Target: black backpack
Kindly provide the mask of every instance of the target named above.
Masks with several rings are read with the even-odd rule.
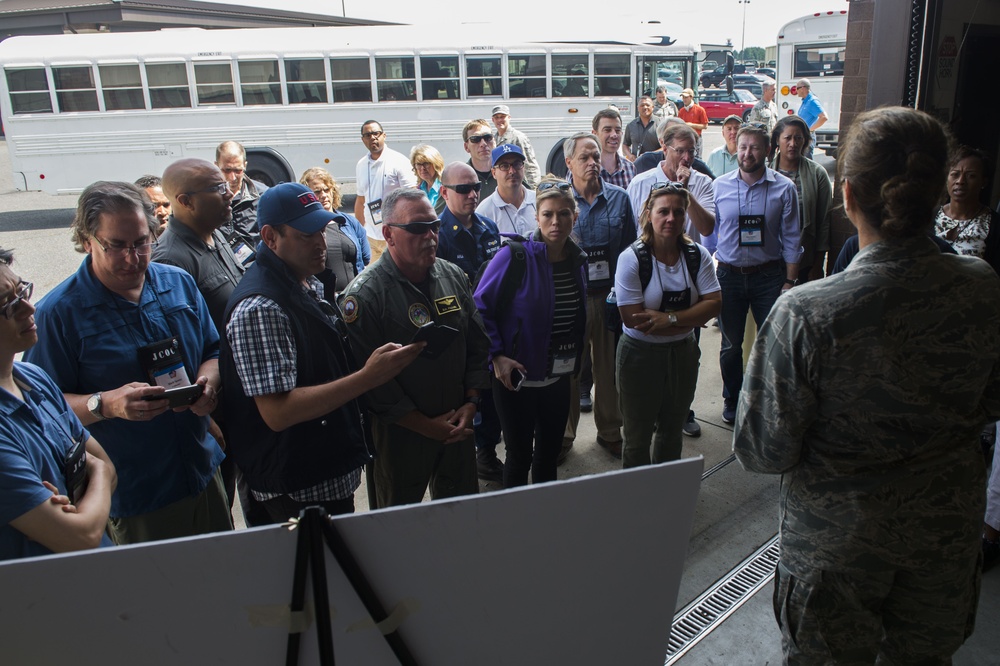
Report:
[[[641,290],[645,291],[651,280],[653,272],[653,256],[648,246],[640,238],[630,244],[630,249],[635,253],[638,263]],[[701,253],[697,245],[693,243],[681,243],[682,255],[693,283],[696,283],[702,259]],[[617,303],[617,297],[613,286],[606,300],[605,324],[607,329],[614,332],[621,332],[622,322]]]

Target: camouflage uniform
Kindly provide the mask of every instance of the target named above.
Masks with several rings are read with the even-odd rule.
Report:
[[[771,102],[767,102],[761,99],[757,103],[751,110],[747,120],[750,122],[757,122],[766,125],[767,133],[771,134],[778,120],[778,112],[777,107],[773,100]]]
[[[775,607],[787,663],[828,664],[882,663],[905,664],[951,664],[950,656],[972,631],[979,586],[978,560],[984,503],[985,470],[977,439],[984,424],[1000,414],[1000,281],[986,262],[943,254],[925,237],[905,241],[876,243],[862,250],[844,273],[794,289],[779,298],[757,337],[740,398],[733,444],[736,455],[747,470],[783,474],[780,495],[781,556],[776,582]]]

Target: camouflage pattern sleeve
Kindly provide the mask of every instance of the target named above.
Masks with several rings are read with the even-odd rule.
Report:
[[[808,334],[808,324],[799,307],[793,291],[779,298],[758,334],[749,361],[738,405],[733,444],[734,452],[746,470],[764,473],[782,473],[796,466],[802,457],[804,434],[816,419],[818,403],[814,368],[815,350]]]

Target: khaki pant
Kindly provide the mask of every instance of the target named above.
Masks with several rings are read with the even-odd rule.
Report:
[[[585,355],[589,344],[592,361],[594,385],[594,418],[599,438],[608,442],[622,442],[621,426],[622,420],[615,383],[615,375],[616,335],[605,327],[606,293],[587,296],[587,314],[584,347]],[[569,417],[564,435],[566,439],[574,440],[580,419],[579,390],[579,374],[573,376],[571,395],[575,397],[571,401]]]

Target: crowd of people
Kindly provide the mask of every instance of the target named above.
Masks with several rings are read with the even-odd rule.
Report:
[[[987,471],[975,442],[984,425],[1000,417],[1000,290],[997,215],[981,197],[990,181],[987,156],[968,147],[952,151],[940,123],[913,109],[883,109],[860,116],[843,143],[838,164],[845,212],[859,232],[838,273],[832,269],[830,226],[833,191],[825,170],[808,157],[813,125],[797,116],[781,117],[766,98],[750,123],[732,115],[722,123],[724,144],[701,161],[701,133],[708,123],[686,89],[679,115],[654,114],[652,99],[644,97],[627,128],[614,107],[598,112],[589,131],[564,141],[566,178],[541,173],[528,137],[513,127],[508,106],[466,124],[461,134],[469,161],[446,164],[436,148],[420,143],[406,156],[392,149],[378,120],[363,123],[354,215],[342,211],[341,187],[324,168],[308,168],[297,182],[266,186],[247,177],[246,151],[234,140],[219,145],[214,162],[187,157],[136,183],[97,181],[81,194],[71,232],[83,259],[77,271],[36,304],[9,251],[0,249],[0,405],[7,416],[0,427],[0,560],[229,530],[237,496],[247,525],[279,523],[318,503],[330,514],[350,513],[364,473],[371,509],[477,493],[480,478],[509,488],[554,480],[576,438],[581,410],[592,404],[599,446],[628,468],[680,459],[683,437],[701,433],[691,408],[699,378],[700,331],[716,319],[721,331],[722,421],[735,425],[735,452],[747,470],[785,474],[776,611],[789,659],[873,660],[880,653],[906,664],[958,648],[974,609]],[[759,331],[744,373],[744,341],[751,316]],[[985,525],[987,541],[999,549],[996,507]],[[947,256],[927,238],[935,234],[959,256]]]

